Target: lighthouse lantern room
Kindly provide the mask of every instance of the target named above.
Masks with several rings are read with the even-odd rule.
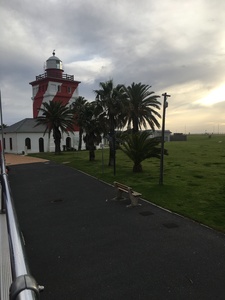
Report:
[[[53,51],[52,56],[48,58],[46,62],[45,73],[40,75],[36,76],[36,80],[30,83],[32,86],[32,90],[33,110],[33,117],[36,118],[40,115],[39,109],[40,109],[43,102],[58,101],[62,102],[64,105],[68,105],[74,102],[78,95],[78,86],[80,82],[75,80],[73,75],[64,74],[62,62],[56,55],[55,57],[55,51]]]

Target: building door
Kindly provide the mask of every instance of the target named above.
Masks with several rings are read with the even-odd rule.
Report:
[[[44,152],[44,139],[43,138],[39,138],[39,152]]]
[[[66,139],[66,146],[67,150],[70,150],[71,148],[71,139],[72,138],[68,137]]]

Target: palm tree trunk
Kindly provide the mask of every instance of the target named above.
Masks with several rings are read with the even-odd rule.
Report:
[[[48,148],[47,152],[50,152],[50,135],[51,133],[49,131],[48,135],[48,139],[47,150]]]
[[[133,166],[133,172],[136,173],[141,173],[143,171],[141,163],[137,163],[139,164],[135,163]]]
[[[139,131],[138,123],[138,119],[135,115],[133,118],[133,133],[135,133]]]
[[[89,150],[89,161],[94,161],[95,159],[95,151],[94,136],[93,138],[92,134],[88,134],[87,136],[87,133],[85,139],[86,145],[86,149]]]
[[[62,138],[58,139],[59,138],[55,139],[54,143],[55,141],[55,154],[60,154],[61,152],[61,146],[60,148],[61,143],[61,139]]]
[[[94,161],[95,159],[95,151],[93,148],[89,150],[89,161]]]
[[[60,128],[55,127],[53,129],[53,136],[55,144],[55,154],[60,154],[61,150],[60,143],[61,145],[61,133],[59,129]]]
[[[109,159],[108,166],[113,166],[114,162],[114,154],[115,154],[113,138],[110,138],[109,145],[110,149],[109,150]]]
[[[82,144],[82,136],[83,132],[82,128],[80,128],[79,133],[79,137],[78,150],[81,150]]]
[[[114,122],[114,118],[113,120],[114,116],[113,118],[112,116],[110,124],[111,122],[110,135],[109,133],[110,137],[109,144],[110,149],[109,154],[109,161],[108,166],[113,166],[115,163],[116,148],[115,145],[115,133]]]

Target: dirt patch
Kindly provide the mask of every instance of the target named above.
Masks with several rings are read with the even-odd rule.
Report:
[[[47,162],[48,160],[32,157],[24,155],[9,154],[5,154],[6,164],[8,166],[12,165],[25,164],[40,162]]]

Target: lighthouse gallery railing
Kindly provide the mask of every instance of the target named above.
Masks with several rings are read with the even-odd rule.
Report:
[[[5,243],[9,243],[9,253],[1,254],[1,259],[0,288],[1,292],[0,297],[3,300],[9,299],[12,300],[35,300],[39,299],[39,290],[43,287],[39,287],[35,280],[31,275],[29,269],[25,253],[23,240],[19,226],[15,209],[10,189],[3,151],[1,151],[0,159],[1,169],[1,191],[2,189],[0,206],[1,212],[1,217],[7,216],[5,218],[1,218],[1,225],[4,225],[3,222],[7,222],[7,226],[8,235],[3,233],[4,227],[5,226],[1,226],[0,230],[2,247]],[[10,261],[11,266],[11,270],[7,269],[4,259],[7,260],[8,256]],[[8,283],[8,277],[12,280],[10,287],[8,291],[4,291]],[[10,275],[4,273],[8,273],[11,271]]]

